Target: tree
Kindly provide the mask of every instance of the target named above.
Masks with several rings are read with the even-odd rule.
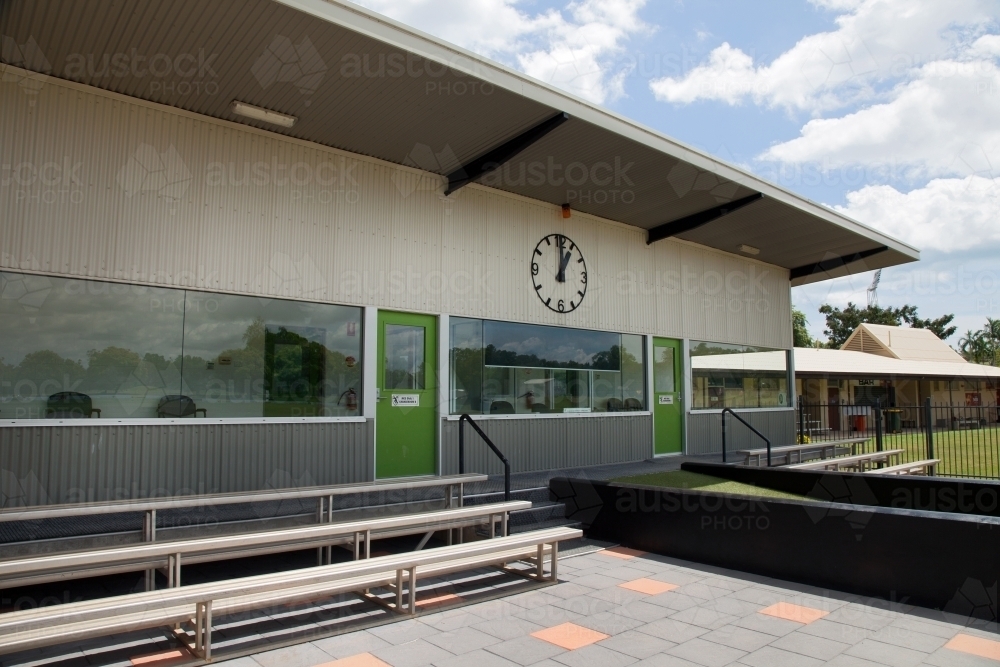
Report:
[[[901,326],[905,323],[913,328],[927,329],[943,340],[954,334],[958,328],[954,326],[949,326],[954,319],[954,315],[950,314],[934,319],[922,319],[918,316],[917,307],[912,305],[905,305],[899,308],[874,305],[860,308],[850,301],[845,309],[839,309],[826,304],[819,308],[819,312],[825,315],[827,327],[823,332],[828,338],[827,346],[834,349],[839,349],[862,323],[892,326]]]
[[[994,365],[1000,365],[1000,319],[987,318],[987,322],[981,330],[968,330],[962,338],[958,340],[959,351],[966,360],[974,363]]]
[[[910,326],[914,328],[931,330],[939,339],[946,340],[956,333],[957,327],[953,325],[949,326],[954,319],[955,315],[951,314],[945,315],[935,319],[921,319],[915,314],[909,322]]]
[[[860,308],[850,301],[845,309],[841,309],[825,304],[819,308],[819,312],[826,316],[826,328],[823,333],[828,337],[827,346],[834,349],[839,349],[862,323],[901,326],[903,322],[916,316],[916,307],[906,305],[901,308],[888,307],[884,308],[876,305]]]
[[[808,320],[805,314],[800,310],[793,307],[792,315],[793,335],[793,343],[794,347],[812,347],[814,342],[809,333],[807,328]]]

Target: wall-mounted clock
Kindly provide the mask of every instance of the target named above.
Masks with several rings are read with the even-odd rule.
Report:
[[[580,306],[586,294],[588,282],[587,267],[581,251],[568,237],[558,234],[550,234],[542,239],[534,249],[531,260],[531,275],[534,288],[542,303],[555,312],[570,313]]]

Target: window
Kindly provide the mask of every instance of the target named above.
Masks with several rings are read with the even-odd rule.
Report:
[[[690,362],[692,374],[693,409],[754,408],[776,408],[789,406],[787,351],[751,346],[691,341]]]
[[[644,350],[642,336],[459,318],[452,318],[450,327],[451,414],[502,414],[618,412],[645,409]]]
[[[424,355],[425,348],[424,343],[425,328],[421,327],[400,325],[385,325],[385,372],[384,385],[385,389],[410,390],[419,390],[424,389],[425,366]]]
[[[359,308],[89,281],[0,273],[0,418],[29,419],[52,417],[149,418],[162,417],[310,417],[358,415],[361,392],[361,312]]]

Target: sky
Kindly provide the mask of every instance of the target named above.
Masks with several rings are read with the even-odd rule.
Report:
[[[1000,0],[777,0],[765,3],[720,0],[360,0],[364,6],[527,73],[741,167],[921,249],[921,262],[883,270],[878,296],[880,306],[916,305],[924,318],[953,313],[960,333],[983,326],[986,317],[1000,317]],[[819,305],[866,304],[872,272],[793,289],[793,302],[808,315],[810,332],[821,338],[825,323]]]

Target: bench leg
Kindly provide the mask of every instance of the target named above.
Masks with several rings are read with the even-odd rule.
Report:
[[[211,660],[212,605],[212,601],[208,600],[197,604],[196,608],[195,631],[195,653],[207,661]]]
[[[150,510],[144,513],[143,536],[144,542],[154,542],[156,537],[156,510]],[[151,591],[155,590],[155,581],[156,569],[145,570],[145,591]]]
[[[539,544],[537,548],[536,569],[536,578],[542,581],[544,570],[544,562],[543,558],[544,552],[544,544]]]
[[[501,523],[502,536],[506,537],[509,536],[509,512],[505,512],[502,514]]]
[[[554,582],[558,580],[558,542],[553,542],[551,546],[550,575],[550,580]]]
[[[408,577],[409,581],[408,588],[408,593],[409,613],[412,615],[416,613],[417,601],[417,572],[416,567],[411,567],[408,572]]]
[[[403,570],[397,570],[396,575],[396,581],[395,594],[396,596],[395,607],[396,612],[402,612],[403,579]]]

